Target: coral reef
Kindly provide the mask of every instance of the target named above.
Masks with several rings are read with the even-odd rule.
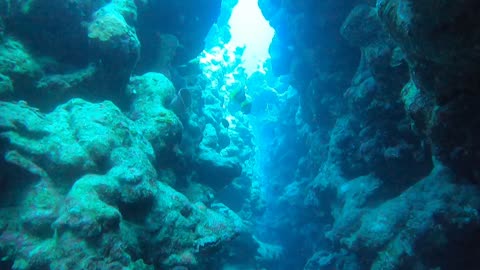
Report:
[[[221,1],[211,1],[202,9],[189,9],[190,1],[177,2],[174,6],[158,1],[113,1],[0,1],[2,11],[0,49],[0,147],[2,154],[0,181],[0,239],[1,269],[213,269],[223,262],[218,257],[240,233],[248,234],[243,219],[223,204],[213,200],[213,194],[242,174],[241,162],[235,158],[243,141],[234,131],[219,130],[220,146],[207,143],[224,117],[216,88],[204,89],[200,79],[186,88],[176,88],[171,65],[160,73],[150,72],[134,75],[144,69],[155,71],[155,66],[141,60],[149,57],[148,39],[155,39],[155,33],[144,32],[151,24],[159,28],[154,30],[178,39],[178,50],[187,50],[175,53],[167,46],[161,48],[161,55],[167,57],[165,65],[188,59],[198,54],[206,33],[220,11],[212,8]],[[150,6],[162,6],[161,11],[173,16],[159,24],[149,20]],[[209,94],[214,102],[207,107],[197,96]],[[183,106],[180,111],[173,103],[181,97]],[[195,78],[204,76],[198,68],[190,77]],[[203,142],[198,148],[190,147],[189,141]],[[202,17],[203,25],[189,21]]]
[[[242,230],[242,220],[226,207],[216,206],[216,212],[199,203],[193,204],[183,195],[162,182],[152,164],[156,155],[162,151],[153,145],[158,139],[153,134],[143,135],[142,123],[129,120],[112,102],[90,103],[80,99],[73,99],[46,116],[24,103],[2,103],[1,137],[7,142],[4,168],[9,171],[21,169],[24,173],[21,185],[27,186],[11,195],[8,201],[2,199],[2,204],[12,206],[1,210],[9,217],[6,221],[7,226],[1,237],[2,253],[11,254],[15,269],[27,269],[48,266],[54,269],[84,269],[87,265],[99,267],[115,264],[131,267],[135,262],[131,259],[142,257],[147,264],[169,267],[180,265],[194,267],[202,261],[197,255],[232,238]],[[2,178],[2,185],[13,187],[20,184],[13,178]],[[78,249],[89,244],[96,246],[78,254]],[[161,137],[170,133],[165,127],[156,136]],[[14,245],[7,239],[14,239],[18,244]],[[62,254],[73,254],[62,259]],[[100,251],[109,254],[102,257]],[[20,232],[14,228],[24,228]],[[17,219],[15,213],[21,213]]]
[[[246,47],[232,47],[228,21],[238,0],[110,0],[80,0],[58,1],[32,0],[0,0],[0,269],[172,269],[176,270],[301,269],[418,269],[479,269],[480,206],[479,135],[478,92],[480,5],[475,1],[396,0],[296,1],[258,0],[260,9],[276,32],[270,48],[271,58],[252,73],[243,65]]]
[[[161,43],[160,36],[169,35],[178,39],[179,46],[174,59],[182,63],[197,56],[203,48],[203,39],[211,26],[219,15],[221,1],[181,1],[173,5],[168,1],[136,1],[130,0],[98,1],[78,0],[61,3],[44,1],[16,1],[4,0],[0,2],[2,19],[1,23],[2,49],[2,60],[8,61],[1,66],[6,65],[8,72],[2,68],[1,74],[9,77],[15,86],[16,98],[26,100],[31,104],[43,110],[51,111],[57,105],[74,97],[80,97],[94,101],[113,100],[122,110],[129,106],[123,94],[132,73],[137,72],[143,74],[152,71],[168,73],[171,70],[154,70],[155,62],[165,50],[158,50],[158,44]],[[54,82],[37,83],[43,76],[53,76]],[[62,78],[76,73],[74,86],[69,79]],[[18,51],[18,57],[11,59],[15,53],[12,49]],[[8,66],[18,64],[18,71]],[[32,53],[39,57],[32,59]],[[195,5],[199,8],[189,8]],[[4,43],[4,39],[11,40]]]

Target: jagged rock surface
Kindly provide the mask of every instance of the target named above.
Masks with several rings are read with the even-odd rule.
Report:
[[[271,48],[273,69],[280,73],[288,73],[299,94],[301,107],[297,116],[291,118],[298,130],[292,137],[301,138],[297,152],[299,162],[291,165],[289,171],[297,171],[293,178],[281,179],[279,208],[290,207],[283,218],[267,220],[280,234],[287,252],[294,252],[300,243],[313,254],[309,259],[285,259],[281,269],[297,268],[314,269],[426,269],[434,267],[476,269],[479,265],[474,259],[478,251],[460,247],[455,244],[460,238],[469,243],[478,225],[478,187],[470,183],[476,181],[477,145],[471,138],[476,137],[478,123],[475,111],[478,63],[474,47],[478,38],[478,18],[473,15],[479,6],[471,1],[440,3],[428,1],[380,0],[376,1],[296,1],[259,1],[264,13],[277,31]],[[274,158],[286,150],[277,144],[269,154]],[[293,224],[281,221],[294,219],[297,230],[287,231]],[[454,249],[457,260],[449,256],[441,256]],[[446,240],[442,244],[435,240],[438,236]],[[312,246],[310,238],[315,238],[318,244]]]

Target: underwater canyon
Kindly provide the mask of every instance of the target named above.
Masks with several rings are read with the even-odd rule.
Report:
[[[433,270],[480,270],[480,16],[480,2],[473,0],[450,1],[428,0],[47,0],[0,0],[0,270],[75,269],[242,270]],[[249,36],[248,45],[239,35]]]

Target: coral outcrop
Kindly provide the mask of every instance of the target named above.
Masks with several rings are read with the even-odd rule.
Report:
[[[2,69],[1,74],[9,77],[15,87],[14,99],[23,99],[45,111],[51,111],[59,104],[75,97],[80,97],[94,101],[113,100],[122,110],[130,106],[125,101],[124,92],[132,73],[137,71],[142,74],[152,71],[170,73],[170,70],[154,70],[155,62],[169,48],[157,49],[161,42],[160,36],[171,36],[177,39],[178,45],[171,60],[177,63],[184,63],[198,55],[203,48],[203,39],[220,13],[220,1],[180,1],[173,5],[167,1],[140,1],[126,0],[104,1],[88,1],[78,0],[65,2],[47,1],[5,1],[0,1],[1,13],[1,51],[7,54],[2,56],[2,60],[6,59],[8,72]],[[16,63],[19,69],[8,67]],[[194,4],[199,8],[189,8]]]
[[[6,227],[0,238],[2,254],[12,254],[6,258],[13,261],[15,269],[26,269],[42,267],[80,269],[87,267],[110,267],[114,265],[129,267],[136,263],[132,258],[142,258],[145,263],[165,267],[182,266],[195,267],[203,261],[198,252],[205,252],[232,238],[243,230],[242,220],[228,208],[218,205],[212,210],[200,203],[193,204],[183,195],[167,185],[170,180],[160,179],[153,165],[156,157],[162,151],[153,144],[159,140],[153,134],[143,135],[142,123],[129,120],[112,102],[92,103],[79,99],[74,99],[46,115],[23,103],[1,103],[1,137],[5,144],[5,162],[2,166],[4,172],[21,170],[22,180],[2,174],[2,186],[10,187],[4,193],[16,191],[9,196],[2,196],[2,205],[12,205],[8,208],[2,208]],[[170,132],[165,127],[155,135],[159,137],[168,136]],[[93,247],[79,253],[77,249],[89,245]],[[111,255],[101,256],[103,249]],[[13,189],[21,184],[24,189]],[[72,254],[62,259],[63,254]],[[18,218],[14,213],[21,213]]]
[[[234,152],[219,154],[231,137],[221,130],[221,148],[211,146],[193,151],[185,151],[186,134],[196,134],[194,140],[202,141],[207,119],[217,126],[221,123],[220,103],[211,104],[211,110],[218,114],[203,113],[204,103],[200,100],[191,101],[205,90],[195,83],[188,89],[177,88],[171,72],[158,73],[145,59],[149,57],[149,39],[155,40],[156,36],[150,29],[176,38],[179,52],[166,51],[161,53],[169,56],[169,62],[184,63],[202,50],[204,36],[218,15],[219,0],[196,4],[203,8],[190,9],[191,1],[177,1],[174,5],[161,1],[1,1],[0,44],[0,146],[2,157],[0,164],[0,239],[1,269],[213,269],[223,262],[217,257],[240,233],[248,234],[243,219],[223,204],[214,200],[213,189],[200,183],[198,175],[219,189],[231,183],[242,171],[239,160],[230,163]],[[170,17],[160,22],[147,19],[153,5]],[[218,180],[212,173],[222,169],[223,176]],[[202,161],[213,165],[204,171]],[[185,194],[199,186],[189,199]],[[143,68],[153,71],[136,75]],[[180,97],[183,108],[175,107]],[[207,90],[212,97],[217,88]]]

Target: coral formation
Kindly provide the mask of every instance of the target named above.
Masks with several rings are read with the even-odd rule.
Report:
[[[0,253],[2,257],[1,268],[26,269],[104,269],[170,269],[174,268],[205,269],[216,258],[204,255],[222,249],[239,234],[246,231],[243,219],[220,202],[191,200],[179,191],[185,184],[189,188],[198,185],[197,175],[220,187],[225,186],[242,173],[238,161],[230,163],[234,156],[215,152],[224,148],[205,146],[192,153],[182,151],[183,133],[194,135],[193,129],[208,130],[205,120],[194,122],[193,117],[204,118],[203,103],[196,102],[194,111],[190,112],[189,92],[176,90],[174,84],[163,74],[150,72],[140,75],[133,75],[140,56],[140,41],[137,35],[136,22],[142,16],[147,16],[145,6],[162,1],[136,2],[127,1],[71,1],[67,3],[36,1],[1,1],[2,11],[0,55],[0,85],[2,101],[0,105],[0,131],[2,156],[0,181],[1,195]],[[185,106],[183,113],[192,113],[188,117],[168,106],[179,94]],[[218,170],[225,175],[217,181],[209,175]],[[218,14],[209,10],[208,26]],[[202,162],[212,164],[211,168],[193,166]],[[219,123],[222,116],[210,115],[210,119]],[[203,141],[201,132],[191,140]],[[195,26],[180,30],[191,34]],[[36,31],[34,25],[41,25],[43,29]],[[190,95],[198,95],[203,89],[199,89]],[[223,132],[222,136],[229,141],[229,136]],[[218,111],[216,102],[211,109]],[[179,165],[183,159],[187,167]]]

